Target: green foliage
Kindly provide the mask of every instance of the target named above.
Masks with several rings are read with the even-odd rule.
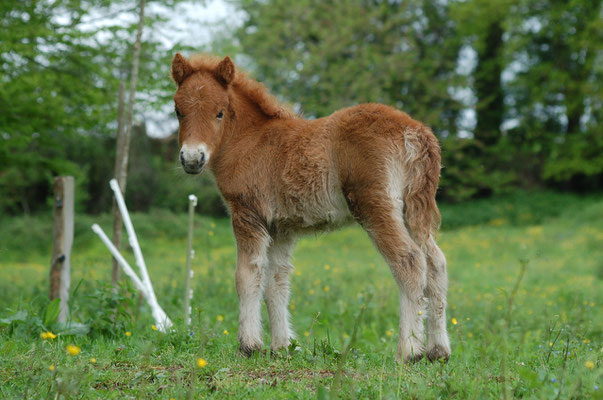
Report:
[[[237,55],[237,62],[284,100],[309,118],[323,117],[343,107],[366,102],[384,102],[431,126],[442,142],[444,164],[441,199],[455,201],[485,197],[514,188],[559,188],[591,192],[603,188],[603,166],[601,162],[602,72],[599,48],[602,37],[601,2],[585,0],[566,2],[550,0],[478,0],[437,2],[421,0],[398,1],[238,0],[233,3],[246,15],[241,28],[229,30],[223,29],[212,45],[214,53]],[[62,0],[50,2],[27,0],[0,6],[0,215],[37,214],[50,211],[53,176],[74,175],[76,182],[76,208],[79,212],[100,213],[109,211],[112,197],[106,182],[113,175],[118,83],[129,78],[137,1],[115,2],[108,0]],[[216,216],[226,213],[211,177],[193,178],[184,176],[176,166],[176,141],[161,142],[146,138],[143,124],[134,131],[127,196],[130,209],[139,212],[163,207],[177,212],[186,208],[186,197],[190,192],[200,197],[200,212]],[[144,115],[169,105],[175,88],[169,77],[170,60],[175,51],[194,51],[179,45],[167,49],[159,31],[180,29],[150,2],[145,25],[142,47],[134,120],[141,121]],[[475,111],[476,126],[466,117]],[[86,21],[103,19],[102,27]],[[475,53],[475,65],[465,57]],[[179,1],[171,1],[163,6],[172,7]]]
[[[259,79],[264,82],[277,94],[294,103],[309,117],[322,117],[340,108],[364,102],[380,102],[394,105],[405,110],[433,127],[436,132],[456,133],[455,123],[461,106],[449,93],[449,87],[458,84],[458,76],[454,73],[459,44],[454,32],[454,24],[449,20],[447,4],[424,1],[384,2],[367,2],[347,1],[327,2],[308,0],[294,2],[275,0],[265,2],[244,0],[238,3],[249,17],[236,35],[243,53],[251,58],[251,68]]]

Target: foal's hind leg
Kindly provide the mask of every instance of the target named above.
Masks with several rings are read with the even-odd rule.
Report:
[[[293,268],[289,261],[293,245],[293,241],[289,239],[277,239],[270,246],[268,250],[268,266],[265,276],[265,284],[264,299],[266,303],[269,316],[271,331],[271,350],[275,351],[281,348],[286,347],[290,344],[290,340],[294,335],[289,323],[289,316],[288,307],[290,291],[289,286],[289,275]]]
[[[427,285],[425,291],[428,301],[427,324],[427,356],[430,361],[441,359],[448,360],[451,352],[449,339],[446,327],[446,307],[447,285],[448,281],[447,276],[447,269],[445,256],[436,243],[433,237],[430,237],[424,248],[427,260],[428,271],[427,274]]]
[[[386,194],[380,196],[373,192],[364,197],[358,195],[358,200],[352,207],[352,211],[362,224],[389,265],[400,291],[400,321],[397,360],[408,362],[418,361],[423,357],[424,349],[424,335],[423,314],[425,302],[424,293],[426,282],[426,262],[424,254],[412,239],[403,222],[401,204]]]

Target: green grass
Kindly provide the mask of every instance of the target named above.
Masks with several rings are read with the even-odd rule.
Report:
[[[343,398],[502,398],[506,394],[508,398],[601,398],[603,297],[603,201],[600,196],[583,198],[551,193],[522,193],[502,198],[441,207],[444,220],[439,242],[449,261],[449,293],[448,320],[453,352],[448,364],[422,362],[412,365],[394,364],[397,336],[397,290],[388,268],[361,229],[354,227],[301,240],[295,249],[291,310],[299,348],[275,357],[260,353],[247,360],[237,355],[237,298],[234,286],[235,247],[228,221],[197,218],[195,236],[193,323],[189,331],[180,324],[186,240],[186,216],[161,212],[134,216],[134,223],[160,303],[176,323],[175,331],[166,335],[153,330],[147,307],[138,308],[138,298],[127,284],[116,294],[107,289],[111,266],[107,250],[88,228],[96,220],[108,232],[112,223],[108,216],[78,216],[72,260],[72,318],[92,327],[87,335],[59,334],[55,340],[40,339],[46,304],[51,225],[49,218],[4,218],[0,231],[0,319],[26,310],[25,322],[0,323],[0,398],[126,398],[326,398],[334,394]],[[509,297],[519,276],[522,262],[528,266],[509,309]],[[81,347],[81,353],[73,357],[64,350],[69,343]],[[205,368],[195,366],[200,356],[209,362]],[[120,312],[112,321],[111,310],[117,307]],[[270,344],[267,328],[264,343]],[[362,318],[356,318],[365,304]]]

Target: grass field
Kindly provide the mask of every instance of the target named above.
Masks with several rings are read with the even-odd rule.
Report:
[[[235,247],[228,221],[197,218],[195,237],[193,320],[189,330],[181,324],[186,238],[186,216],[160,212],[134,216],[134,223],[160,303],[176,323],[176,329],[167,335],[153,330],[148,308],[138,306],[138,297],[127,284],[116,294],[109,289],[110,263],[107,250],[88,228],[94,220],[110,232],[111,221],[108,216],[78,216],[72,260],[72,319],[88,327],[88,334],[61,333],[45,318],[51,225],[49,218],[4,218],[0,233],[0,398],[310,398],[561,398],[602,398],[603,258],[603,198],[597,196],[584,198],[550,193],[524,193],[497,199],[442,206],[444,223],[439,242],[449,261],[449,292],[448,321],[453,353],[448,364],[422,362],[412,365],[394,364],[397,339],[397,290],[388,268],[359,227],[302,239],[295,249],[291,307],[293,325],[298,335],[296,348],[273,357],[260,353],[248,359],[237,355],[237,298],[234,286]],[[82,350],[74,356],[65,349],[71,344]],[[58,334],[55,339],[40,337],[46,330]],[[206,359],[207,365],[199,369],[197,359]],[[514,291],[524,265],[525,273]],[[264,343],[270,344],[267,329]]]

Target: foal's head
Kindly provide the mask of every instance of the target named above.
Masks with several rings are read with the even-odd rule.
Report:
[[[174,80],[179,86],[174,97],[175,105],[175,111],[179,121],[179,134],[180,160],[185,171],[190,174],[199,174],[207,164],[221,137],[227,121],[230,117],[229,112],[229,105],[228,86],[233,81],[235,74],[235,68],[233,62],[228,56],[213,66],[208,65],[196,68],[178,52],[173,59],[171,72]]]

